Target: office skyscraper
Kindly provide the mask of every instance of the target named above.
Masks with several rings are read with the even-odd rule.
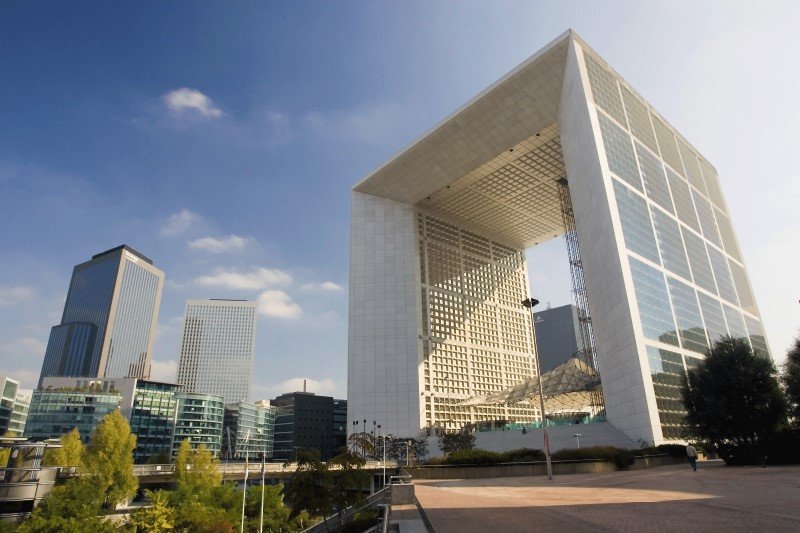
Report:
[[[52,327],[39,381],[48,376],[80,377],[149,377],[151,357],[165,274],[154,266],[151,260],[128,246],[123,245],[93,256],[90,261],[77,265],[74,269],[60,325]]]
[[[525,249],[565,235],[579,318],[586,333],[586,363],[598,369],[603,386],[599,414],[634,441],[660,442],[681,437],[680,375],[701,360],[709,346],[723,335],[746,338],[756,353],[769,357],[763,326],[715,167],[572,31],[567,31],[355,186],[352,193],[348,392],[348,428],[358,419],[378,420],[389,434],[413,436],[432,426],[453,431],[484,420],[541,418],[537,408],[527,405],[465,405],[465,399],[492,394],[536,374],[528,311],[520,302],[529,295]]]
[[[186,304],[183,335],[181,343],[177,382],[184,387],[181,391],[222,396],[225,404],[248,401],[252,379],[252,368],[254,355],[256,326],[256,303],[239,300],[212,299],[208,300],[188,300]]]

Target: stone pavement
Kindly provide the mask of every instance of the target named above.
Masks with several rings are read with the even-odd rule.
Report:
[[[416,495],[438,533],[459,532],[493,532],[502,533],[536,531],[552,532],[647,531],[692,533],[700,531],[800,531],[800,467],[731,467],[700,462],[695,473],[688,464],[600,474],[582,474],[558,476],[550,482],[543,476],[441,481],[428,480],[415,482]]]

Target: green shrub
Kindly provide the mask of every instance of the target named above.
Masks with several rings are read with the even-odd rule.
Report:
[[[522,462],[532,462],[543,461],[546,459],[543,451],[539,449],[522,448],[520,449],[511,450],[501,453],[501,462],[507,463]]]
[[[609,446],[596,446],[577,449],[568,449],[560,450],[552,455],[552,459],[557,461],[568,460],[583,460],[596,459],[608,461],[612,461],[620,468],[625,468],[633,464],[634,460],[634,455],[633,451]]]
[[[685,445],[679,444],[662,444],[657,446],[648,446],[634,451],[635,455],[641,457],[641,456],[656,455],[667,455],[678,458],[686,458],[686,452]]]
[[[446,459],[446,464],[457,465],[491,465],[501,463],[501,454],[483,449],[472,449],[470,450],[462,450],[451,452]]]

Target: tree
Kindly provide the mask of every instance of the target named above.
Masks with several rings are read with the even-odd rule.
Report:
[[[353,451],[359,451],[361,456],[366,459],[368,457],[374,457],[376,448],[372,434],[365,432],[352,433],[348,438],[348,445],[353,448]]]
[[[254,486],[248,489],[245,514],[248,520],[246,527],[250,531],[257,531],[260,518],[261,493],[263,488],[264,494],[263,530],[271,532],[283,531],[288,533],[301,531],[305,529],[304,525],[309,523],[308,517],[304,512],[293,520],[289,521],[290,510],[284,503],[282,495],[283,485],[268,485],[263,487],[259,486]],[[240,505],[240,497],[236,500]]]
[[[296,470],[283,490],[284,497],[291,509],[290,521],[299,516],[302,511],[306,511],[313,516],[321,516],[325,518],[326,514],[330,512],[332,507],[332,494],[327,482],[327,465],[321,461],[319,452],[315,449],[298,451],[296,455]]]
[[[475,436],[470,433],[448,433],[439,438],[439,449],[447,455],[453,452],[463,450],[470,450],[474,448]]]
[[[719,448],[731,445],[752,454],[757,453],[763,441],[776,432],[785,421],[786,401],[776,377],[776,369],[770,359],[754,355],[750,346],[744,339],[727,337],[716,342],[704,360],[683,379],[682,394],[687,413],[686,421],[688,431],[693,437],[710,442]]]
[[[161,533],[173,530],[175,525],[175,511],[169,504],[169,494],[164,491],[155,491],[145,490],[145,495],[151,502],[151,507],[144,507],[132,512],[129,520],[129,524],[135,527],[137,532],[148,533]]]
[[[369,474],[362,469],[366,463],[364,459],[352,452],[346,451],[328,461],[328,466],[334,469],[329,471],[331,478],[331,497],[333,505],[340,511],[359,502],[364,498],[363,489],[369,485]]]
[[[60,437],[61,447],[59,448],[47,449],[43,457],[42,464],[46,466],[71,467],[81,467],[83,463],[85,451],[82,440],[77,428],[73,428],[70,432]]]
[[[89,531],[100,533],[110,533],[117,530],[112,523],[106,521],[102,515],[103,495],[97,490],[93,480],[89,478],[76,478],[69,481],[63,485],[55,487],[34,510],[28,518],[21,523],[18,529],[18,533],[47,533],[55,531],[62,533],[82,533]]]
[[[136,437],[130,432],[130,427],[120,411],[116,410],[105,416],[90,437],[90,441],[85,453],[83,470],[90,477],[95,489],[102,495],[104,505],[107,509],[128,500],[135,495],[138,487],[138,481],[133,472],[133,458],[132,454],[136,443]]]
[[[424,459],[429,452],[428,447],[428,441],[424,437],[419,439],[412,439],[411,452],[411,457],[415,459]]]
[[[180,443],[175,462],[175,474],[178,492],[187,497],[203,498],[208,495],[213,488],[220,486],[222,478],[221,474],[218,470],[218,462],[210,451],[206,449],[204,445],[200,444],[197,449],[192,449],[187,438]]]
[[[782,378],[790,406],[793,423],[796,427],[800,428],[800,337],[795,339],[793,346],[788,350],[786,362],[784,364],[784,372]]]

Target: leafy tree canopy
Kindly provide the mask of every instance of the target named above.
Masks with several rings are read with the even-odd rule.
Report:
[[[137,532],[146,533],[165,533],[173,530],[175,526],[175,511],[169,504],[169,493],[162,491],[155,491],[145,490],[145,496],[151,501],[151,506],[138,509],[132,512],[129,520],[129,524],[135,527]]]
[[[181,441],[175,462],[175,474],[179,496],[186,497],[203,498],[208,496],[213,489],[220,486],[222,479],[222,474],[217,470],[218,462],[210,451],[206,449],[204,445],[200,444],[197,449],[192,449],[188,440]]]
[[[309,450],[299,450],[296,455],[296,470],[289,481],[284,487],[283,492],[285,500],[291,509],[290,521],[299,516],[302,511],[306,511],[313,516],[324,516],[331,511],[333,503],[333,496],[327,482],[327,465],[321,461],[319,451],[313,449]]]
[[[470,433],[448,433],[439,438],[439,449],[447,455],[453,452],[463,450],[470,450],[474,448],[475,440],[475,436]]]
[[[744,339],[726,337],[716,342],[706,357],[699,365],[688,372],[688,378],[683,379],[682,394],[687,413],[687,429],[693,437],[709,441],[716,445],[732,444],[753,449],[765,438],[775,433],[785,421],[786,402],[778,383],[775,367],[770,359],[754,355],[750,346]]]
[[[102,517],[103,494],[97,490],[94,480],[87,478],[76,478],[69,481],[63,485],[55,487],[50,493],[25,521],[21,523],[18,529],[19,533],[48,533],[56,531],[63,533],[83,533],[89,531],[100,533],[113,532],[117,529]]]
[[[795,339],[793,346],[788,351],[786,361],[784,365],[783,384],[784,384],[790,405],[794,425],[800,427],[800,337]]]
[[[85,450],[80,434],[75,427],[70,432],[60,437],[61,448],[46,449],[42,461],[43,466],[75,467],[79,467],[83,466]]]
[[[89,475],[95,488],[103,497],[105,507],[111,507],[128,500],[134,496],[138,487],[138,481],[133,472],[133,460],[132,455],[136,442],[136,437],[131,433],[129,424],[119,411],[119,409],[105,416],[90,437],[90,442],[84,455],[83,470]]]

